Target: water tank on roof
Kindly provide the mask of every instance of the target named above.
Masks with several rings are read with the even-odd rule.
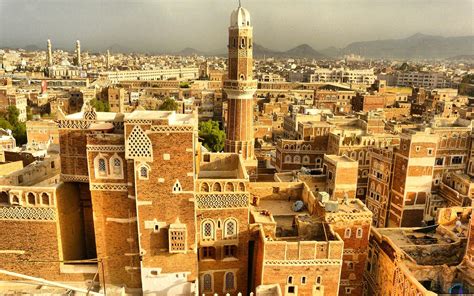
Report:
[[[302,210],[304,206],[304,203],[300,200],[296,201],[292,206],[292,210],[296,212],[298,212]]]
[[[321,203],[327,203],[325,202],[329,201],[329,197],[330,197],[328,193],[323,191],[319,192],[318,193],[318,197],[319,201],[323,202]]]
[[[338,201],[328,201],[326,202],[325,203],[325,210],[328,212],[336,212],[338,211],[338,207],[339,205]]]

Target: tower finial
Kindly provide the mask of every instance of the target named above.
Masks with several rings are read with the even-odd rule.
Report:
[[[239,0],[239,7],[241,7],[241,0]]]

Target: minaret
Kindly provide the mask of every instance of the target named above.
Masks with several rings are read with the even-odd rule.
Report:
[[[78,40],[76,40],[76,66],[81,67],[81,54],[80,41]]]
[[[111,51],[107,50],[106,61],[106,69],[109,70],[110,68],[110,52]]]
[[[53,65],[52,52],[52,48],[50,39],[48,39],[47,42],[47,66],[50,67]]]
[[[250,22],[250,15],[248,11],[239,4],[239,7],[232,12],[230,21],[228,45],[228,80],[224,81],[224,90],[227,95],[228,111],[226,133],[225,152],[240,153],[245,161],[255,160],[254,149],[254,138],[253,115],[254,102],[253,96],[257,88],[257,81],[253,79],[253,53],[252,42],[253,29]]]

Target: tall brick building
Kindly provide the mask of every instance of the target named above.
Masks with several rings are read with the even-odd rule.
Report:
[[[242,154],[245,161],[249,161],[248,167],[256,167],[254,148],[254,130],[253,126],[254,116],[254,94],[257,88],[257,80],[253,80],[253,28],[251,25],[249,12],[244,8],[240,6],[232,13],[230,21],[228,41],[228,78],[224,82],[224,90],[227,96],[228,114],[226,124],[226,134],[225,151]]]

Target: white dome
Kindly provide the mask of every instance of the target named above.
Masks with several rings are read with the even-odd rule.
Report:
[[[230,26],[233,27],[246,27],[251,25],[250,20],[250,15],[248,11],[244,8],[240,6],[235,10],[233,11],[231,15]]]

